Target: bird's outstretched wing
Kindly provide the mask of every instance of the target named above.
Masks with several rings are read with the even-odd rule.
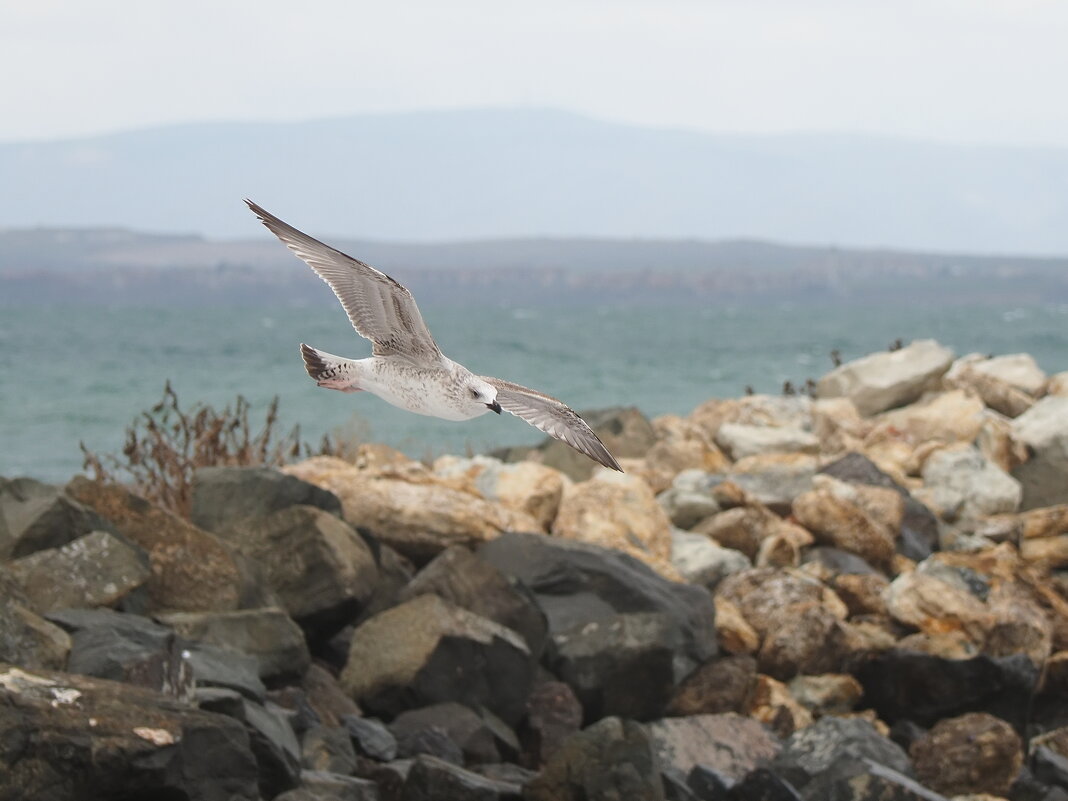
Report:
[[[562,441],[606,467],[623,472],[616,460],[589,426],[577,413],[558,400],[542,393],[501,379],[482,376],[483,380],[497,388],[497,401],[502,409],[522,419],[533,426],[555,438]]]
[[[429,332],[410,291],[386,274],[319,241],[284,222],[246,198],[246,203],[266,227],[328,284],[343,306],[356,332],[373,343],[374,355],[400,355],[419,363],[430,364],[443,358],[440,350]]]

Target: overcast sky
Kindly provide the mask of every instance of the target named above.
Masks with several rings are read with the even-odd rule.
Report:
[[[63,137],[168,123],[209,120],[292,120],[394,110],[517,105],[565,108],[603,118],[659,126],[735,132],[830,131],[879,133],[965,142],[1068,145],[1068,0],[599,0],[355,2],[351,0],[136,0],[2,0],[0,9],[0,141]]]

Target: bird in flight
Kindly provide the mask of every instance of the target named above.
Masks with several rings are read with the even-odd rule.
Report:
[[[386,274],[319,241],[293,227],[246,198],[246,202],[262,223],[329,285],[341,303],[357,333],[373,343],[372,357],[356,360],[336,356],[301,343],[300,348],[306,370],[319,386],[346,392],[367,391],[400,408],[420,414],[455,421],[472,419],[490,411],[506,411],[609,468],[622,472],[620,465],[585,421],[565,404],[546,394],[501,379],[476,375],[444,355],[434,341],[409,290]]]

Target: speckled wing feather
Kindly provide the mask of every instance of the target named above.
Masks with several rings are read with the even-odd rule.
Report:
[[[501,379],[482,376],[483,380],[497,388],[497,401],[502,409],[522,419],[533,426],[555,438],[562,441],[606,467],[623,472],[616,460],[589,426],[578,414],[557,399],[534,390]]]
[[[266,227],[328,284],[341,303],[357,333],[374,343],[373,354],[381,356],[400,355],[418,363],[430,364],[441,359],[442,355],[427,327],[409,290],[384,273],[329,246],[298,230],[246,199],[246,203]]]

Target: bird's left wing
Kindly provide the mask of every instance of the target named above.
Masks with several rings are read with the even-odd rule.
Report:
[[[533,426],[555,438],[562,441],[608,468],[623,472],[616,460],[589,426],[578,414],[557,399],[531,389],[498,378],[481,377],[497,389],[497,401],[502,409],[522,419]]]

